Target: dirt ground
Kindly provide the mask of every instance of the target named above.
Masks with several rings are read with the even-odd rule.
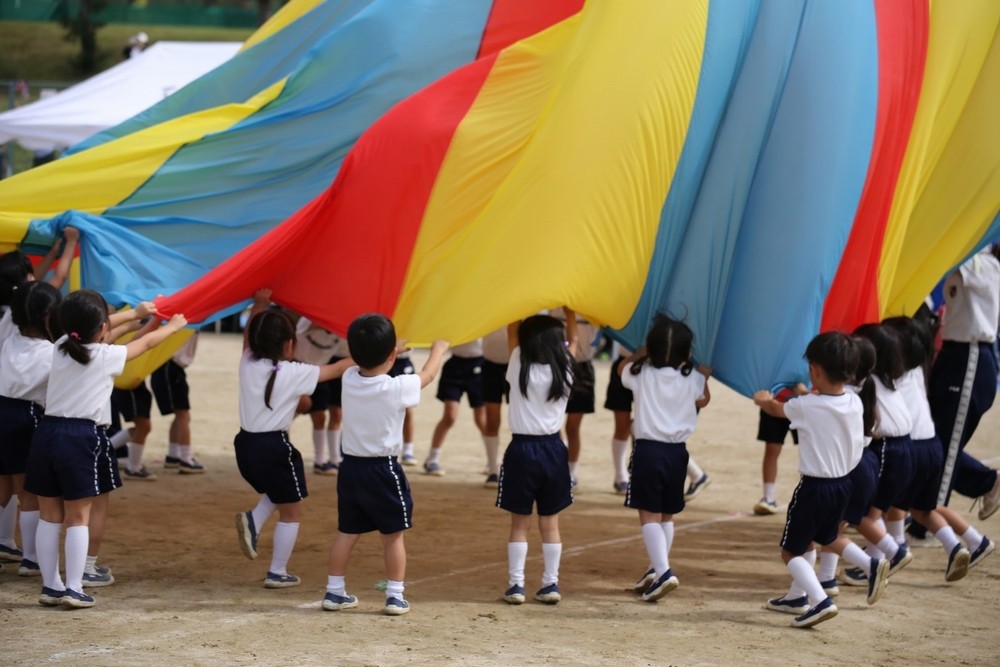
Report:
[[[914,562],[894,578],[884,598],[869,608],[860,589],[844,587],[837,600],[840,616],[811,630],[792,630],[789,616],[762,609],[763,601],[786,590],[789,579],[777,552],[784,516],[754,517],[749,510],[760,495],[761,445],[754,440],[757,418],[751,402],[713,382],[713,402],[703,413],[689,448],[713,481],[678,518],[671,564],[682,585],[658,603],[643,603],[628,589],[647,564],[636,517],[613,492],[610,455],[611,413],[601,407],[610,364],[598,362],[598,411],[584,420],[584,445],[575,504],[561,515],[564,547],[560,584],[565,599],[555,607],[532,602],[516,608],[505,604],[507,515],[493,506],[496,492],[482,488],[483,447],[467,409],[447,439],[442,463],[448,475],[437,479],[408,468],[415,504],[414,527],[406,536],[409,559],[406,594],[413,611],[403,618],[382,615],[384,595],[373,587],[384,578],[380,542],[374,534],[363,537],[354,551],[347,588],[361,599],[358,609],[332,613],[321,611],[328,548],[336,527],[336,478],[309,475],[309,498],[290,570],[303,578],[302,587],[267,591],[260,585],[270,559],[273,519],[264,529],[257,561],[244,559],[237,544],[232,516],[256,503],[255,494],[237,473],[231,442],[237,428],[238,336],[202,334],[196,361],[188,371],[192,387],[195,453],[209,470],[203,476],[184,476],[161,470],[168,421],[155,417],[145,463],[160,474],[156,482],[131,481],[113,495],[101,562],[113,568],[117,584],[93,590],[98,604],[90,610],[48,609],[36,604],[40,581],[0,573],[0,664],[132,665],[160,661],[179,665],[588,664],[657,665],[932,665],[1000,665],[1000,642],[995,626],[1000,604],[1000,556],[991,557],[954,585],[944,582],[945,556],[942,549],[916,549]],[[1000,408],[986,417],[969,450],[995,465],[1000,461]],[[423,456],[441,409],[431,384],[417,413],[418,455]],[[797,454],[793,449],[782,456],[778,494],[787,501],[796,481]],[[297,418],[291,433],[309,465],[313,461],[309,420]],[[529,593],[542,576],[538,532],[532,535],[527,573]],[[1000,538],[1000,513],[982,524],[982,531]],[[954,507],[971,517],[968,500],[959,499]]]

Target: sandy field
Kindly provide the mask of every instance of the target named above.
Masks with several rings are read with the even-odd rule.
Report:
[[[257,497],[237,472],[231,442],[237,428],[237,366],[241,341],[236,335],[202,335],[196,360],[191,369],[195,454],[209,469],[204,476],[183,476],[162,469],[168,422],[156,416],[145,459],[160,478],[154,482],[130,481],[112,496],[109,524],[100,560],[113,568],[117,584],[92,590],[98,605],[88,610],[49,609],[36,604],[41,581],[0,573],[0,664],[128,665],[158,663],[181,665],[514,665],[518,664],[601,665],[999,665],[1000,647],[996,626],[1000,604],[1000,556],[992,556],[955,584],[944,582],[945,553],[939,549],[916,549],[914,563],[894,577],[882,601],[868,608],[861,589],[842,586],[839,617],[808,631],[790,628],[791,616],[763,610],[763,601],[784,591],[790,581],[777,550],[785,516],[755,517],[749,511],[760,495],[761,445],[755,441],[757,414],[751,402],[713,382],[713,402],[703,413],[689,449],[710,475],[712,484],[679,515],[671,563],[682,585],[658,603],[643,603],[629,588],[647,564],[636,517],[612,491],[611,413],[601,408],[584,420],[584,445],[575,504],[561,515],[564,549],[560,585],[565,599],[555,607],[532,602],[516,608],[505,604],[507,515],[494,507],[495,491],[483,488],[484,450],[468,409],[448,437],[442,463],[448,475],[435,479],[409,468],[415,506],[415,526],[406,536],[409,560],[406,595],[413,607],[409,616],[383,616],[384,594],[374,588],[384,578],[380,542],[375,534],[361,538],[348,571],[348,590],[361,598],[357,609],[330,613],[318,608],[325,588],[328,547],[336,527],[336,478],[311,475],[299,540],[289,569],[303,578],[301,587],[266,591],[261,584],[270,559],[273,518],[264,529],[256,562],[241,556],[233,525],[234,513],[251,508]],[[1000,408],[986,417],[969,450],[995,465],[1000,462]],[[418,455],[423,456],[441,409],[431,384],[417,413]],[[781,458],[778,497],[787,501],[796,481],[797,453],[792,449]],[[537,530],[532,534],[526,589],[533,591],[542,575]],[[311,466],[310,422],[299,417],[291,436]],[[602,404],[610,364],[597,362],[598,396]],[[999,513],[981,525],[982,532],[1000,537]],[[971,517],[968,500],[958,498],[954,507]]]

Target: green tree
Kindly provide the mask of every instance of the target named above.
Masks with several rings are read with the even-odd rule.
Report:
[[[93,15],[107,7],[107,0],[79,0],[77,11],[73,16],[72,5],[67,6],[61,20],[62,25],[66,28],[67,32],[65,37],[67,41],[74,41],[79,40],[81,49],[75,64],[82,73],[89,73],[96,70],[98,57],[97,42],[97,30],[105,24],[94,21]]]

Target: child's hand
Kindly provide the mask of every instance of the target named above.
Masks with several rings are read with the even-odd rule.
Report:
[[[79,239],[80,233],[76,228],[70,226],[64,227],[63,234],[67,241],[76,241]]]
[[[800,382],[795,385],[794,389],[795,395],[805,395],[810,393],[809,388],[805,384]]]
[[[187,325],[187,320],[183,314],[174,314],[169,321],[167,326],[173,330],[177,331],[183,328]]]
[[[135,307],[136,319],[144,319],[157,312],[157,308],[155,304],[151,302],[141,302]]]
[[[759,406],[773,399],[773,396],[771,392],[767,390],[760,390],[753,395],[753,400],[756,405]]]
[[[396,347],[396,354],[401,354],[412,350],[407,346],[408,340],[398,340]]]
[[[272,290],[268,288],[263,288],[254,292],[253,298],[254,304],[263,307],[267,307],[271,302],[272,294]]]
[[[431,354],[435,353],[442,354],[447,351],[450,345],[447,341],[441,340],[439,339],[434,341],[431,346]]]

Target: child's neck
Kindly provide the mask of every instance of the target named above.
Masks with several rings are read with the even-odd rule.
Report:
[[[834,383],[827,381],[817,381],[814,385],[815,390],[822,395],[826,395],[839,396],[845,393],[845,383]]]

